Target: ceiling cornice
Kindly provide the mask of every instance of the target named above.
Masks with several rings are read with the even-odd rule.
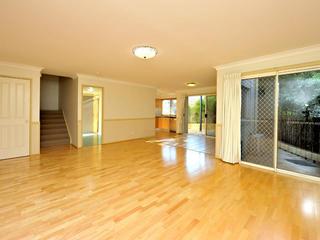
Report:
[[[76,74],[78,78],[90,79],[93,80],[106,82],[113,83],[128,85],[132,86],[148,88],[154,89],[158,89],[154,86],[152,86],[136,83],[135,83],[124,81],[112,79],[98,76],[85,74],[78,73]]]
[[[0,65],[2,66],[16,68],[27,70],[31,71],[40,72],[42,71],[43,67],[34,66],[30,65],[28,65],[17,63],[10,62],[0,61]]]
[[[251,64],[264,62],[272,60],[278,60],[276,59],[286,58],[302,54],[313,52],[319,52],[320,54],[320,44],[316,44],[318,45],[314,45],[302,48],[295,49],[276,53],[248,59],[239,61],[233,62],[226,64],[215,66],[214,68],[219,71],[242,66]]]

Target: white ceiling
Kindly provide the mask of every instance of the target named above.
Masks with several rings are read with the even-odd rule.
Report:
[[[320,0],[158,0],[43,0],[0,0],[0,60],[45,67],[45,72],[70,74],[79,73],[91,74],[158,87],[163,89],[174,90],[186,88],[184,84],[190,81],[199,83],[199,87],[211,86],[215,84],[215,72],[213,66],[248,58],[320,43]],[[133,47],[142,44],[152,45],[158,49],[158,56],[150,60],[143,60],[134,57],[131,51]]]

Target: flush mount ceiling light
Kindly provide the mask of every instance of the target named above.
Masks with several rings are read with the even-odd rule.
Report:
[[[139,46],[134,48],[133,49],[133,54],[137,57],[143,59],[149,59],[155,57],[157,53],[157,51],[154,47],[148,46]]]
[[[189,87],[195,87],[197,84],[194,82],[190,82],[185,84]]]

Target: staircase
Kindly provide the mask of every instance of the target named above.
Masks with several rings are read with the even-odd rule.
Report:
[[[40,139],[40,146],[43,147],[48,147],[62,145],[66,145],[70,144],[69,136],[68,133],[63,115],[63,114],[61,110],[53,111],[45,110],[41,110],[40,113],[40,134],[41,132]]]

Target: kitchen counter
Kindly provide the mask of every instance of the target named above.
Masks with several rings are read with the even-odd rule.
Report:
[[[176,132],[176,117],[174,116],[156,116],[155,123],[155,128],[167,131]]]

